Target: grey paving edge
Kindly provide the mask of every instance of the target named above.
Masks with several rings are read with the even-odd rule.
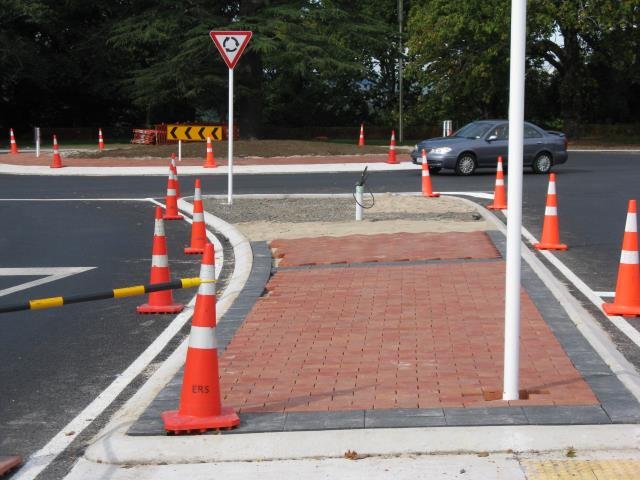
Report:
[[[454,408],[359,410],[332,412],[297,412],[243,413],[239,428],[221,433],[226,434],[342,429],[506,425],[562,425],[626,423],[640,423],[640,405],[582,336],[557,301],[527,264],[522,262],[522,284],[578,371],[583,375],[600,401],[602,405],[584,406],[523,406],[487,408]],[[219,344],[219,353],[222,353],[250,310],[263,292],[272,271],[271,254],[267,242],[252,242],[254,262],[250,278],[236,301],[221,320],[216,330]],[[160,413],[177,407],[181,386],[182,370],[160,393],[138,420],[131,426],[127,433],[133,436],[165,435]],[[474,260],[441,260],[386,262],[377,262],[349,265],[341,264],[278,268],[272,272],[314,268],[326,268],[411,265],[411,264],[469,262]],[[499,231],[487,231],[488,235],[504,258],[506,254],[506,240]],[[495,261],[500,259],[481,259],[476,261]]]
[[[612,423],[640,423],[640,405],[628,390],[582,335],[559,303],[527,263],[523,261],[522,266],[521,282],[527,293],[558,340],[575,367],[587,382],[600,402],[600,406]],[[487,233],[501,254],[506,258],[506,239],[499,231],[488,231]],[[531,423],[542,424],[551,424],[558,423],[558,415],[554,410],[544,409],[546,416],[536,415]],[[556,412],[562,412],[571,408],[575,416],[581,416],[585,407],[575,406],[568,407],[558,406]],[[568,414],[561,414],[565,419],[564,424],[570,424]],[[608,423],[595,421],[599,418],[597,414],[591,417],[595,423]]]

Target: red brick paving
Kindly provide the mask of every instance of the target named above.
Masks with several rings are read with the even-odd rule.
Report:
[[[346,269],[336,268],[278,271],[268,285],[269,294],[258,301],[220,359],[221,387],[225,403],[246,412],[334,411],[360,409],[504,406],[507,402],[485,400],[484,395],[502,391],[503,340],[503,315],[504,262],[498,261],[373,267]],[[599,403],[590,388],[575,369],[528,296],[522,292],[521,359],[521,387],[530,393],[529,399],[509,403],[515,405],[591,405]]]
[[[498,251],[484,232],[455,232],[446,234],[434,233],[403,233],[372,235],[354,235],[339,237],[321,237],[286,240],[275,240],[270,243],[274,257],[278,259],[278,267],[311,265],[372,262],[380,262],[430,259],[487,259],[499,257]]]
[[[353,155],[319,156],[265,157],[252,157],[234,158],[234,166],[251,165],[278,165],[311,164],[356,163],[381,163],[387,161],[387,153],[383,154]],[[168,165],[170,159],[148,157],[142,158],[114,158],[110,157],[98,158],[68,158],[62,152],[63,165],[77,167],[134,167],[163,166]],[[52,153],[46,152],[37,157],[30,153],[22,153],[18,155],[3,155],[0,159],[0,163],[31,166],[49,166],[52,158]],[[182,166],[203,166],[205,154],[204,147],[202,158],[184,158],[178,164],[178,170]],[[215,158],[218,166],[227,166],[226,150],[224,156]],[[408,154],[405,161],[409,161]]]

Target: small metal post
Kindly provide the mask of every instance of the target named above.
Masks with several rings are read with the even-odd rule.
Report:
[[[182,154],[182,144],[181,140],[178,140],[178,161],[181,162]]]
[[[442,136],[445,137],[450,136],[452,132],[452,121],[450,120],[444,120],[443,123],[443,129]]]
[[[36,150],[36,157],[40,157],[40,127],[34,127],[35,148]]]
[[[363,216],[363,207],[362,207],[364,187],[363,185],[356,185],[355,188],[356,210],[356,221],[361,221]]]

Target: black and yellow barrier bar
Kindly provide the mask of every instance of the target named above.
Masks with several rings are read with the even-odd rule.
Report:
[[[202,283],[210,283],[214,280],[203,280],[195,276],[195,278],[186,278],[174,280],[169,282],[125,287],[102,292],[75,295],[64,297],[61,296],[30,300],[24,303],[4,306],[0,306],[0,313],[5,313],[26,310],[34,310],[51,308],[71,304],[114,298],[120,298],[132,296],[137,296],[159,291],[198,287]]]

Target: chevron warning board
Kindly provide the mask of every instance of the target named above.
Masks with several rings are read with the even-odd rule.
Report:
[[[207,140],[207,136],[211,136],[213,141],[219,141],[223,139],[223,126],[201,125],[183,125],[167,124],[167,139],[170,140],[197,141],[203,142]]]

